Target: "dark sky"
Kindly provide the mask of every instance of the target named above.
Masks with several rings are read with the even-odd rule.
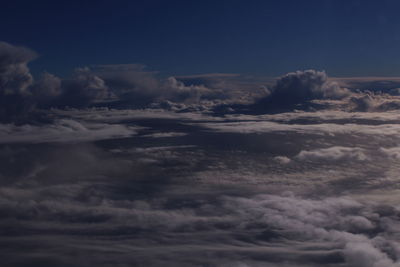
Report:
[[[284,0],[280,1],[243,1],[239,0],[201,1],[163,1],[159,0],[131,1],[120,0],[112,1],[49,1],[45,0],[33,1],[16,0],[2,5],[0,11],[0,39],[13,44],[30,47],[39,53],[40,57],[30,65],[35,74],[45,70],[60,75],[67,75],[75,67],[102,64],[140,63],[165,74],[180,75],[202,73],[223,72],[277,75],[290,71],[311,68],[325,70],[332,76],[397,76],[400,72],[400,37],[398,12],[400,5],[398,1],[315,0],[301,1]]]

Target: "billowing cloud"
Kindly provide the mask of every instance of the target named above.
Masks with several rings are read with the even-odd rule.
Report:
[[[14,46],[4,42],[0,42],[0,93],[3,95],[19,94],[24,92],[33,82],[33,78],[27,66],[28,63],[36,57],[36,53],[29,49],[24,47]]]
[[[305,104],[310,101],[316,99],[341,99],[349,94],[348,90],[339,86],[336,82],[329,81],[325,72],[323,72],[312,70],[307,70],[305,71],[300,71],[289,73],[279,78],[271,89],[272,93],[258,103],[259,107],[257,108],[272,109],[281,109],[294,108],[296,105]]]
[[[0,42],[0,120],[8,120],[10,121],[26,113],[33,108],[32,101],[28,98],[29,92],[27,92],[27,88],[33,83],[33,78],[27,66],[28,63],[36,57],[36,53],[29,49],[24,47],[14,46],[4,42]]]
[[[76,70],[72,78],[71,79],[63,80],[62,85],[62,93],[55,103],[59,106],[84,107],[94,102],[104,100],[110,97],[111,95],[108,87],[103,80],[99,77],[95,75],[87,68],[82,68]]]
[[[159,96],[161,85],[159,80],[156,76],[156,73],[152,72],[146,70],[144,65],[136,64],[121,64],[117,65],[100,65],[91,67],[91,72],[105,81],[105,82],[119,98],[121,105],[135,107],[144,107],[150,104]]]

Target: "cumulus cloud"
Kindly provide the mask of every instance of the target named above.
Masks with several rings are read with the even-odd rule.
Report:
[[[0,120],[11,120],[26,113],[33,108],[32,102],[28,97],[29,93],[27,89],[33,82],[33,78],[27,66],[28,63],[36,57],[36,53],[29,49],[24,47],[14,46],[4,42],[0,42]]]
[[[34,83],[30,89],[32,93],[35,100],[40,108],[52,107],[53,101],[62,94],[63,89],[62,88],[62,79],[52,74],[46,72],[41,75],[39,80]]]
[[[224,83],[225,80],[238,76],[229,74],[212,75],[213,79],[219,77],[219,82],[209,82],[207,76],[195,77],[173,77],[163,78],[156,72],[146,70],[145,65],[133,64],[127,64],[123,65],[107,65],[93,66],[92,72],[102,78],[106,83],[119,98],[121,105],[133,107],[145,107],[158,102],[164,109],[171,105],[177,107],[181,105],[181,109],[185,109],[189,105],[193,104],[198,105],[211,105],[220,104],[227,101],[240,102],[255,98],[249,93],[253,92],[245,86],[238,88],[238,84],[232,83]],[[165,103],[171,103],[166,106]],[[258,86],[252,85],[256,88]]]
[[[31,89],[32,93],[38,97],[45,97],[43,98],[54,97],[59,96],[62,92],[61,86],[62,80],[58,77],[52,74],[45,72],[44,72],[38,81],[33,85]]]
[[[28,111],[32,111],[37,104],[40,108],[73,106],[81,107],[105,98],[111,96],[104,81],[92,73],[87,69],[77,69],[71,79],[63,80],[50,73],[44,73],[38,81],[34,82],[33,78],[28,67],[28,63],[36,57],[36,53],[29,49],[24,47],[15,46],[4,42],[0,42],[0,120],[7,121],[13,121],[23,116],[29,116]]]
[[[157,72],[147,70],[146,66],[138,64],[122,64],[118,65],[101,65],[92,67],[91,72],[95,75],[103,79],[112,92],[118,97],[118,101],[115,105],[124,107],[143,108],[143,107],[156,106],[168,109],[187,109],[189,105],[215,105],[227,100],[240,101],[240,97],[247,97],[243,90],[239,96],[238,92],[229,87],[209,87],[204,84],[200,84],[186,80],[184,81],[173,76],[166,78],[161,77]]]
[[[105,81],[105,82],[119,98],[122,105],[134,107],[143,107],[148,105],[159,97],[161,86],[160,81],[156,76],[156,72],[147,71],[145,65],[135,64],[120,64],[118,65],[98,65],[91,68],[92,73]]]
[[[87,68],[81,68],[76,70],[72,78],[62,81],[62,93],[58,99],[56,105],[60,106],[81,107],[85,107],[94,102],[104,100],[111,97],[108,86],[105,83],[101,78],[95,75]]]
[[[352,97],[349,100],[349,105],[352,111],[371,112],[383,112],[393,110],[398,110],[400,107],[400,97],[391,95],[390,94],[376,93],[370,91],[366,91],[362,93],[354,93]]]
[[[308,70],[304,71],[300,71],[289,73],[279,78],[271,89],[271,94],[257,103],[265,109],[283,109],[292,108],[296,105],[303,104],[315,99],[341,99],[349,94],[348,90],[339,86],[336,82],[329,81],[325,72],[323,72],[312,70]]]
[[[0,42],[0,90],[1,94],[6,95],[23,93],[33,82],[33,78],[27,66],[28,63],[36,57],[36,53],[29,49],[24,47],[14,46],[9,44],[5,42]]]

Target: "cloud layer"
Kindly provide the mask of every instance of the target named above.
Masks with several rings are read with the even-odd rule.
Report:
[[[77,68],[70,77],[62,78],[46,72],[34,80],[27,66],[37,55],[27,48],[0,43],[0,151],[0,256],[6,266],[184,266],[363,267],[395,267],[400,265],[398,177],[400,170],[400,116],[397,111],[400,101],[394,82],[384,90],[367,90],[372,81],[330,79],[325,72],[310,70],[293,72],[276,79],[269,79],[245,75],[219,73],[187,76],[166,77],[139,64],[105,65]]]

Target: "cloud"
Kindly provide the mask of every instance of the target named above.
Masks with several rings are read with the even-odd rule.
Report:
[[[274,160],[282,164],[287,164],[291,162],[291,159],[285,156],[278,156],[274,157]]]
[[[209,193],[196,192],[196,198],[189,192],[174,193],[167,198],[159,196],[151,200],[135,199],[121,199],[121,195],[115,195],[115,191],[98,191],[103,187],[80,183],[67,186],[54,185],[43,188],[1,188],[0,193],[0,210],[3,214],[2,221],[4,229],[13,229],[12,225],[3,223],[14,218],[23,218],[18,228],[23,233],[34,231],[35,235],[26,234],[22,236],[26,246],[32,246],[26,240],[32,240],[44,234],[58,250],[50,253],[61,257],[73,251],[89,252],[101,267],[114,260],[130,262],[120,257],[127,253],[148,266],[158,265],[159,261],[172,266],[194,266],[205,265],[216,266],[239,261],[250,266],[328,266],[348,266],[395,267],[399,256],[398,243],[393,236],[396,232],[385,226],[385,220],[390,227],[398,227],[396,216],[398,210],[392,206],[385,206],[394,210],[385,214],[378,213],[384,207],[367,202],[361,202],[349,197],[322,197],[315,199],[299,197],[290,192],[275,195],[271,194],[262,194],[250,196],[235,196],[223,195],[219,192]],[[107,250],[107,260],[100,256],[104,254],[104,247],[113,247]],[[78,253],[77,263],[81,261],[80,257],[87,257],[85,253]],[[32,253],[21,255],[29,258]],[[35,244],[41,248],[44,244]],[[204,250],[208,256],[204,258]],[[52,240],[52,236],[58,237]]]
[[[55,103],[54,106],[59,106],[63,107],[67,106],[74,107],[85,107],[92,103],[110,98],[111,94],[108,87],[102,79],[91,72],[89,68],[81,68],[76,70],[72,78],[62,81],[62,92],[59,98],[55,99]]]
[[[27,66],[32,57],[21,47],[11,46],[6,54],[20,59],[15,70],[27,79],[18,80],[18,85],[1,93],[0,99],[18,107],[19,99],[27,102],[22,107],[38,107],[46,120],[0,124],[0,245],[5,248],[0,253],[5,265],[14,266],[253,266],[306,266],[399,267],[400,249],[398,234],[400,230],[397,182],[400,167],[395,161],[399,159],[400,116],[398,112],[382,112],[397,108],[398,97],[395,91],[389,94],[363,91],[349,91],[329,80],[324,72],[310,71],[290,73],[282,77],[272,86],[265,80],[233,74],[213,74],[182,77],[164,77],[139,65],[102,65],[78,69],[68,78],[61,78],[47,72],[34,81]],[[300,105],[318,105],[324,109],[312,112],[298,111],[274,114],[248,115],[234,112],[255,107],[247,104],[262,96],[269,106],[296,108]],[[215,115],[209,107],[221,105],[230,114]],[[144,109],[115,109],[111,107],[139,108]],[[18,114],[9,108],[8,114]]]
[[[368,267],[395,267],[399,265],[395,264],[391,259],[389,259],[387,255],[369,243],[359,242],[349,242],[346,246],[344,250],[344,254],[349,265],[357,267],[359,266]]]
[[[211,76],[213,82],[209,82],[209,75],[204,75],[192,77],[176,77],[172,76],[167,78],[160,77],[157,72],[147,71],[145,65],[131,64],[124,65],[108,65],[92,66],[93,73],[101,77],[112,90],[120,98],[120,105],[124,105],[128,107],[146,107],[153,103],[173,103],[183,104],[182,109],[186,107],[183,105],[198,104],[215,105],[214,101],[219,104],[225,101],[242,101],[246,99],[254,98],[243,87],[239,89],[235,83],[225,83],[223,82],[237,76],[238,75],[216,74]],[[218,82],[214,81],[218,78]]]
[[[372,149],[397,141],[398,133],[395,122],[400,116],[395,113],[295,112],[272,115],[230,115],[222,118],[198,113],[178,113],[159,110],[116,110],[104,108],[52,110],[53,124],[5,125],[0,139],[10,143],[0,146],[0,175],[2,183],[0,190],[0,244],[8,249],[0,254],[16,266],[31,263],[33,258],[39,258],[54,265],[81,265],[114,266],[119,262],[127,265],[166,266],[229,266],[233,264],[253,266],[363,266],[363,261],[375,267],[382,263],[394,267],[400,255],[396,238],[399,229],[397,200],[393,194],[392,202],[371,198],[365,187],[369,181],[381,181],[380,177],[390,166],[396,174],[396,164],[389,166],[380,151],[376,156]],[[243,125],[262,132],[274,132],[274,135],[253,135],[223,134],[204,131],[203,123],[242,130]],[[172,135],[183,132],[191,134],[184,138],[141,138],[154,133]],[[317,162],[313,165],[294,156],[300,151],[313,153]],[[358,152],[375,159],[365,164]],[[328,175],[323,159],[332,161]],[[102,138],[112,140],[81,144]],[[359,134],[365,130],[371,134],[364,138]],[[346,164],[339,166],[338,161],[346,159]],[[148,128],[140,132],[140,123]],[[299,193],[282,192],[281,189],[295,191]],[[355,196],[350,192],[357,192],[364,197]],[[29,253],[21,251],[22,244]],[[292,131],[292,135],[281,129]]]
[[[27,65],[37,54],[30,49],[0,42],[0,101],[2,105],[0,112],[0,118],[4,121],[15,121],[25,115],[27,120],[34,118],[33,113],[29,114],[36,107],[41,109],[74,107],[79,108],[91,106],[103,106],[119,108],[159,108],[180,111],[197,111],[208,112],[212,110],[217,114],[222,114],[240,112],[260,112],[285,110],[297,108],[313,108],[340,109],[356,111],[378,111],[395,110],[400,107],[400,101],[393,90],[386,94],[381,94],[369,92],[352,92],[338,84],[344,84],[352,82],[348,80],[344,82],[339,79],[328,79],[326,73],[313,70],[300,71],[289,73],[277,79],[245,75],[220,73],[186,76],[173,76],[165,78],[156,72],[147,70],[145,65],[137,64],[98,65],[76,69],[70,78],[62,79],[50,73],[45,72],[35,83]]]
[[[62,79],[50,73],[44,72],[41,76],[39,80],[34,83],[30,89],[33,95],[36,102],[40,108],[45,108],[53,106],[53,101],[62,94],[63,90],[62,85]]]
[[[121,103],[119,104],[134,107],[143,107],[148,105],[157,99],[161,90],[161,84],[155,72],[147,71],[145,65],[135,64],[121,64],[117,65],[103,65],[93,66],[91,69],[92,73],[105,81],[105,82],[119,98]]]
[[[31,101],[28,97],[29,95],[28,88],[33,82],[33,78],[27,66],[28,63],[36,57],[36,53],[29,49],[24,47],[14,46],[4,42],[0,42],[0,120],[12,120],[17,117],[24,115],[34,107]]]
[[[365,154],[363,149],[355,147],[344,147],[337,146],[333,147],[312,150],[310,151],[304,150],[299,153],[296,157],[297,159],[307,161],[311,160],[312,161],[318,161],[322,160],[324,161],[353,160],[363,161],[368,158]]]
[[[400,147],[384,148],[383,147],[379,150],[384,154],[390,158],[395,160],[399,160],[400,158]]]
[[[0,42],[0,93],[3,95],[20,94],[24,92],[33,82],[33,78],[29,71],[27,64],[37,56],[36,53],[29,49],[24,47],[14,46],[9,44],[5,42]]]
[[[300,71],[289,73],[279,78],[271,89],[271,94],[258,102],[258,108],[271,109],[283,109],[292,108],[296,105],[303,104],[315,99],[341,99],[349,94],[348,90],[339,86],[336,82],[329,81],[325,72],[323,72],[312,70],[307,70],[305,71]]]
[[[396,89],[400,87],[400,77],[349,77],[347,78],[330,78],[330,80],[334,81],[341,85],[341,86],[355,90],[367,91],[380,92],[378,91],[396,94]]]
[[[383,111],[398,110],[400,107],[400,97],[397,95],[393,95],[380,93],[376,93],[368,91],[364,91],[366,92],[354,94],[349,100],[349,105],[352,111],[370,112]]]
[[[364,124],[346,123],[342,124],[338,123],[304,124],[288,124],[269,121],[242,121],[238,122],[209,122],[203,123],[203,122],[192,124],[215,131],[229,133],[240,133],[245,134],[283,132],[293,132],[301,134],[311,134],[318,135],[325,134],[329,135],[342,134],[374,135],[375,136],[398,136],[400,133],[400,126],[397,124],[390,124],[372,125]]]
[[[58,96],[62,93],[62,89],[61,86],[62,80],[58,77],[52,74],[45,72],[44,72],[39,80],[33,85],[31,89],[33,94],[39,97],[54,97]]]
[[[155,132],[157,133],[145,134],[147,135],[142,135],[142,137],[158,138],[175,137],[180,137],[188,135],[186,134],[188,133],[178,132]]]
[[[115,124],[95,123],[81,122],[69,119],[61,119],[55,121],[51,124],[37,125],[31,125],[27,124],[18,126],[13,124],[0,124],[0,143],[4,144],[9,143],[38,143],[61,142],[73,143],[78,142],[83,142],[106,139],[128,137],[136,134],[140,127],[130,126]]]
[[[28,67],[28,63],[36,57],[36,53],[29,49],[24,47],[15,46],[4,42],[0,42],[0,121],[15,121],[24,117],[33,118],[28,112],[34,110],[35,106],[42,108],[71,106],[74,107],[82,107],[94,102],[110,97],[108,89],[103,80],[93,74],[87,68],[77,69],[71,79],[63,80],[50,73],[44,73],[39,80],[35,82]]]

